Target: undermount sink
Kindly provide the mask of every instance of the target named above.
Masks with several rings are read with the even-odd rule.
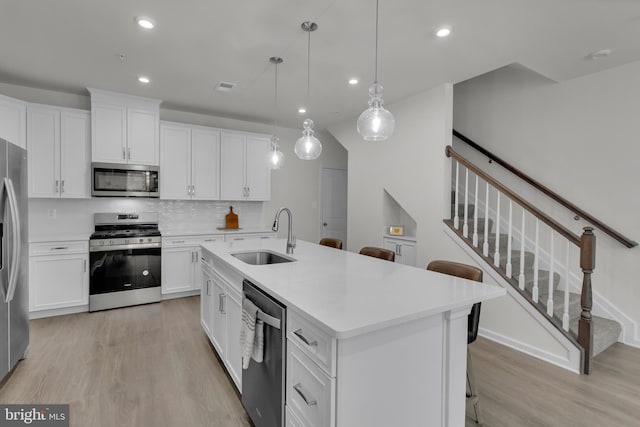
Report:
[[[232,253],[231,255],[236,258],[248,264],[255,265],[265,265],[272,264],[285,263],[295,261],[295,259],[287,257],[283,255],[274,252],[268,251],[250,251],[246,252],[242,252]]]

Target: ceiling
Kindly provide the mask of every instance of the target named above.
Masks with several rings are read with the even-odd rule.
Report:
[[[85,94],[90,87],[162,99],[162,107],[268,123],[274,119],[274,67],[267,58],[280,55],[285,61],[279,66],[278,122],[285,127],[300,128],[303,117],[296,111],[306,103],[307,71],[307,35],[299,26],[305,20],[317,22],[319,29],[311,35],[311,116],[319,129],[357,115],[366,108],[368,87],[373,80],[375,0],[54,0],[0,0],[0,82]],[[629,0],[380,0],[379,79],[384,88],[387,105],[445,82],[456,83],[512,63],[519,63],[557,82],[640,60],[640,1]],[[158,23],[154,30],[144,30],[135,25],[135,16],[149,16]],[[454,27],[450,38],[437,39],[433,31],[442,24]],[[213,91],[220,80],[238,84],[228,93]],[[612,49],[611,55],[594,61],[587,56],[602,49]],[[144,86],[137,82],[137,75],[148,75],[152,82]],[[349,87],[346,80],[356,76],[361,84]]]

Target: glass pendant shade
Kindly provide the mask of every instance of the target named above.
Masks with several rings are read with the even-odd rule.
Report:
[[[314,136],[313,123],[312,119],[305,119],[303,123],[304,129],[300,138],[296,141],[294,149],[296,155],[303,160],[313,160],[318,158],[322,151],[322,143]]]
[[[267,154],[267,164],[270,170],[275,170],[279,169],[283,166],[284,160],[284,154],[280,151],[279,146],[279,139],[275,134],[271,138],[270,150]]]
[[[357,122],[357,132],[367,141],[378,141],[388,139],[393,133],[395,124],[395,120],[392,114],[383,107],[383,87],[375,82],[369,89],[369,94],[370,98],[368,103],[369,108],[360,115]]]

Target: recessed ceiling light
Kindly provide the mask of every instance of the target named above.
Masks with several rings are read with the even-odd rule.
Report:
[[[588,58],[593,60],[603,58],[608,56],[613,52],[609,49],[604,49],[591,53],[588,57]]]
[[[301,114],[303,114],[307,112],[307,110],[303,107],[302,107],[298,109],[298,113]]]
[[[155,26],[155,22],[149,18],[145,17],[136,17],[135,19],[138,25],[144,29],[153,29]]]
[[[215,90],[217,91],[226,92],[231,92],[236,85],[237,84],[230,82],[221,81],[216,85]]]
[[[355,78],[352,78],[348,81],[349,85],[357,85],[359,82],[359,80]]]
[[[435,33],[436,36],[440,38],[444,38],[449,36],[452,32],[452,27],[448,26],[445,26],[438,28]]]
[[[150,82],[150,78],[146,76],[139,76],[138,79],[139,82],[145,84],[151,83]]]

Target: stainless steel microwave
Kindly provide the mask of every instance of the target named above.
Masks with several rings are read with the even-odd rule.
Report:
[[[159,197],[158,177],[160,169],[156,166],[103,163],[92,163],[92,196],[105,197]]]

